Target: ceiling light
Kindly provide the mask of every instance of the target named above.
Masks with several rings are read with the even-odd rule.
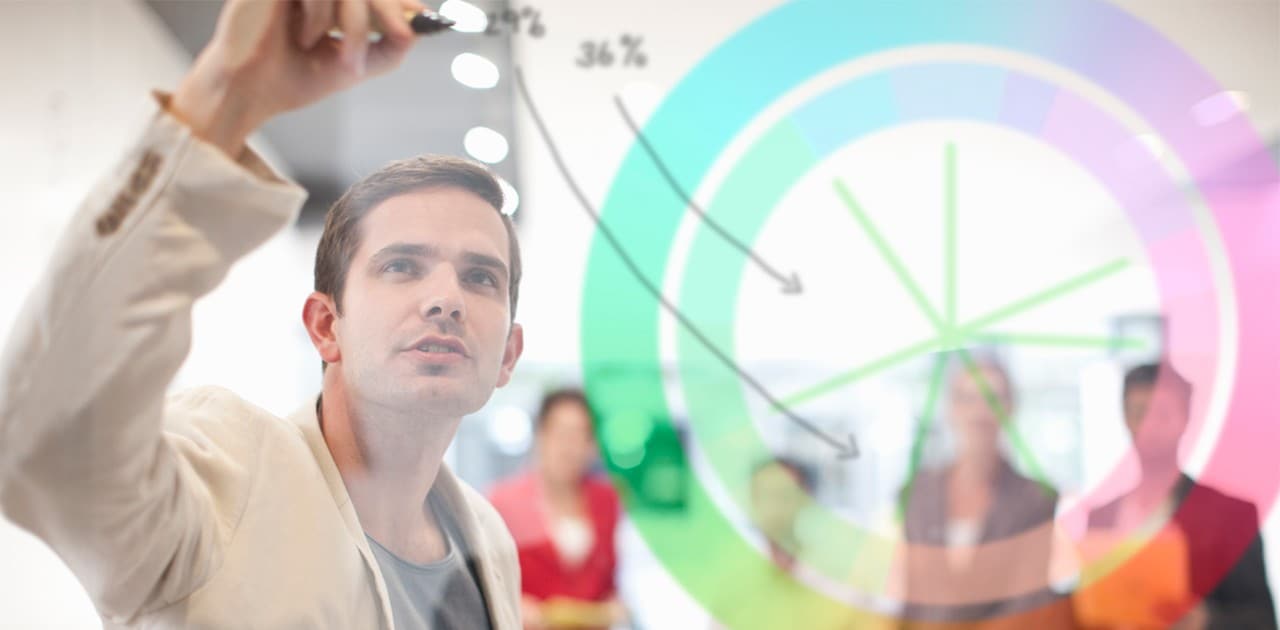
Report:
[[[451,28],[456,31],[468,33],[479,33],[485,31],[488,26],[488,18],[485,12],[477,6],[463,0],[448,0],[440,6],[438,13],[455,21],[455,25]]]
[[[512,217],[519,207],[520,199],[519,194],[513,186],[503,178],[497,176],[496,178],[502,190],[504,202],[500,212],[504,215]]]
[[[499,79],[499,71],[497,66],[490,60],[480,55],[472,53],[462,53],[455,57],[451,66],[452,75],[460,83],[468,87],[476,89],[486,89],[494,87]]]
[[[468,154],[477,160],[491,164],[499,163],[505,159],[509,150],[508,140],[501,133],[486,127],[478,126],[469,130],[464,137],[464,147]]]

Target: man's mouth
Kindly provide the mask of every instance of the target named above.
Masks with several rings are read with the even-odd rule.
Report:
[[[450,337],[427,336],[419,340],[413,349],[423,354],[435,356],[444,356],[457,355],[462,358],[468,355],[465,347],[460,340]]]

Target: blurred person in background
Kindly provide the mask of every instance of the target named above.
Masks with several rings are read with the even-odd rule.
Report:
[[[1179,445],[1190,419],[1193,386],[1166,362],[1139,365],[1126,372],[1123,384],[1123,413],[1141,470],[1141,479],[1134,490],[1089,513],[1090,532],[1142,532],[1149,549],[1124,569],[1142,584],[1121,587],[1113,599],[1119,604],[1090,628],[1167,627],[1175,618],[1178,630],[1274,630],[1276,626],[1274,608],[1267,581],[1258,511],[1253,504],[1227,495],[1194,480],[1181,471],[1178,459]],[[1080,595],[1093,598],[1096,610],[1101,593],[1089,592]],[[1169,588],[1159,589],[1155,582],[1170,583]]]
[[[919,471],[903,490],[903,537],[907,546],[904,569],[906,603],[901,628],[995,628],[1053,630],[1075,627],[1071,603],[1048,588],[1053,546],[1052,526],[1057,502],[1056,491],[1015,471],[1001,452],[1000,436],[1007,423],[1013,423],[1015,398],[1009,373],[994,355],[976,352],[971,362],[950,356],[943,411],[956,437],[958,446],[952,463],[942,468]]]
[[[803,590],[818,593],[837,604],[827,608],[833,613],[821,619],[801,615],[812,630],[891,630],[894,625],[884,603],[853,587],[851,581],[837,579],[822,572],[816,564],[824,549],[802,539],[801,522],[806,511],[816,507],[817,475],[814,469],[804,461],[788,456],[771,456],[757,462],[749,472],[749,515],[754,531],[748,531],[748,542],[770,561],[763,572],[746,576],[747,588],[725,593],[718,609],[760,619],[777,612],[772,609],[779,602],[790,601]],[[717,621],[712,623],[713,630],[723,630],[726,626]]]
[[[598,458],[592,410],[582,390],[562,389],[545,394],[536,417],[533,465],[529,470],[494,486],[489,497],[505,521],[516,542],[522,577],[522,606],[526,628],[603,628],[622,623],[627,617],[616,591],[615,533],[621,516],[619,499],[608,480],[592,472]]]
[[[764,538],[760,543],[775,567],[784,573],[793,574],[803,565],[798,564],[797,556],[801,551],[801,544],[797,534],[797,524],[803,510],[810,504],[816,485],[814,472],[807,466],[792,458],[780,456],[759,462],[752,472],[750,486],[752,520]]]
[[[441,463],[463,417],[478,410],[509,379],[522,350],[523,330],[514,320],[519,273],[518,244],[496,178],[484,168],[462,159],[430,156],[393,163],[354,185],[329,211],[317,253],[314,290],[301,305],[301,320],[323,364],[321,390],[289,418],[279,418],[220,388],[200,388],[165,399],[167,389],[191,347],[192,305],[222,282],[232,264],[293,221],[307,193],[268,167],[245,140],[266,121],[397,67],[415,41],[405,13],[424,9],[408,0],[226,1],[214,35],[172,95],[159,95],[156,113],[140,139],[81,205],[18,319],[0,364],[0,510],[49,545],[82,583],[108,628],[299,628],[467,630],[519,628],[519,571],[511,538],[493,507]]]

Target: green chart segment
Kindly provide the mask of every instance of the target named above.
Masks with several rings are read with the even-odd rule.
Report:
[[[693,432],[709,463],[740,510],[749,513],[749,479],[751,467],[770,453],[752,421],[751,398],[731,372],[697,340],[682,329],[677,332],[678,369]],[[789,119],[771,128],[739,159],[708,206],[706,212],[730,232],[754,243],[765,221],[789,189],[820,162],[821,157]],[[744,266],[740,256],[734,256],[723,241],[701,230],[691,245],[678,303],[681,311],[693,320],[716,347],[735,353],[735,316]],[[810,530],[830,539],[821,544],[821,574],[843,582],[852,575],[856,560],[865,577],[877,578],[874,583],[857,585],[862,591],[881,592],[893,545],[857,528],[827,509],[815,508],[805,511]],[[867,546],[869,538],[881,544]],[[881,571],[873,570],[872,564],[880,564]],[[864,442],[862,449],[875,447]],[[876,556],[883,562],[870,562]]]
[[[1085,100],[1036,79],[991,67],[939,64],[874,75],[831,89],[764,133],[734,165],[706,210],[726,230],[750,244],[786,190],[830,153],[880,129],[928,121],[970,121],[1020,131],[1055,148],[1090,172],[1126,209],[1138,207],[1140,188],[1176,189],[1158,164],[1121,174],[1098,156],[1097,147],[1118,145],[1132,135]],[[646,484],[645,465],[635,458],[636,437],[612,445],[607,425],[602,440],[607,463],[622,487],[631,518],[669,572],[718,619],[734,628],[823,627],[834,618],[848,620],[849,607],[783,577],[761,601],[743,600],[777,573],[772,564],[743,540],[695,479],[682,489],[680,510],[660,509],[641,500]],[[585,282],[582,320],[584,381],[604,418],[640,418],[650,427],[671,427],[659,347],[659,309],[656,300],[635,282],[619,256],[594,243]],[[657,112],[644,132],[687,190],[695,190],[718,153],[749,119],[741,114],[720,116],[692,103],[710,103],[727,94],[737,96],[736,107],[755,112],[795,83],[725,85],[722,78],[733,73],[713,66],[695,71]],[[751,425],[746,393],[736,375],[683,328],[677,332],[678,368],[692,427],[716,474],[730,487],[766,449]],[[995,325],[1123,270],[1129,261],[1119,260],[1068,278],[1047,278],[1044,289],[972,320],[957,323],[951,290],[938,311],[939,335],[867,365],[853,366],[838,382],[820,383],[802,392],[776,392],[786,404],[796,404],[909,357],[956,350],[970,339],[1097,347],[1112,342],[1053,333],[1017,336],[1002,335]],[[665,277],[672,240],[687,209],[646,155],[636,148],[628,156],[610,192],[601,220],[615,233],[627,235],[627,251],[639,270],[653,281]],[[736,298],[745,268],[743,255],[700,229],[690,247],[678,306],[717,348],[732,355]],[[810,514],[831,544],[820,547],[822,574],[879,592],[891,545],[818,508]],[[845,4],[799,3],[786,7],[792,18],[812,20]],[[1019,15],[1029,29],[1048,27],[1043,12]],[[1130,213],[1139,233],[1149,239],[1155,221]],[[835,61],[853,53],[817,48],[809,53]],[[822,68],[801,63],[792,69],[801,78]],[[1164,228],[1171,217],[1188,226],[1190,214],[1162,214]],[[740,44],[765,36],[752,26]],[[832,195],[842,195],[840,181],[832,181]],[[962,22],[949,25],[963,31],[976,25]],[[939,201],[939,219],[952,210]],[[947,163],[939,151],[939,177]],[[846,197],[856,199],[856,190],[845,186]],[[726,50],[729,60],[746,50]],[[837,114],[805,116],[823,109]],[[954,159],[963,160],[964,148],[959,146]]]

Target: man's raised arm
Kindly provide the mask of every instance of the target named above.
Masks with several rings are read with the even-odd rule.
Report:
[[[192,303],[220,283],[231,264],[290,222],[306,193],[278,177],[243,143],[270,116],[308,104],[399,65],[415,37],[404,22],[404,11],[423,8],[407,0],[228,0],[214,36],[172,97],[161,97],[161,110],[141,139],[83,202],[57,247],[42,280],[26,302],[0,359],[0,507],[5,515],[49,544],[78,576],[102,613],[121,622],[187,596],[216,570],[221,545],[234,530],[235,520],[220,510],[229,490],[213,486],[161,431],[165,391],[189,350]],[[370,24],[380,24],[381,41],[368,44]],[[345,33],[340,40],[326,35],[334,27]]]

